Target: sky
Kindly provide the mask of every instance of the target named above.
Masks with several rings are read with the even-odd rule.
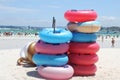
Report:
[[[68,22],[64,17],[64,13],[68,10],[74,9],[79,10],[85,10],[94,9],[97,13],[98,16],[96,20],[100,22],[102,26],[108,27],[111,26],[120,26],[120,0],[0,0],[0,25],[6,25],[23,26],[31,26],[46,27],[50,27],[52,24],[52,17],[54,16],[56,20],[56,25],[59,26],[66,26]]]

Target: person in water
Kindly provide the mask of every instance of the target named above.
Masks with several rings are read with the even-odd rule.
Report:
[[[112,43],[112,47],[116,46],[115,45],[115,41],[113,37],[111,43]]]

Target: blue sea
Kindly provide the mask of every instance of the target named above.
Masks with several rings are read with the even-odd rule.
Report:
[[[35,30],[37,29],[15,29],[11,28],[13,29],[9,28],[0,28],[0,32],[1,34],[5,32],[11,32],[15,35],[18,33],[29,33],[27,34],[31,33],[29,34],[34,34],[40,31],[39,29]]]

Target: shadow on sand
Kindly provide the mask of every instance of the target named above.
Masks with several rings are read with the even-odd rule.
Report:
[[[44,78],[39,75],[37,71],[30,71],[26,73],[28,76],[37,78],[45,80]]]

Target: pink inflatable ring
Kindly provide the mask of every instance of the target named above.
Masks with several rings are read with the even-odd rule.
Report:
[[[37,70],[40,75],[41,76],[48,79],[55,80],[67,80],[73,76],[74,72],[73,68],[69,65],[66,65],[62,67],[53,67],[49,66],[43,67],[45,66],[39,66]]]
[[[64,15],[65,19],[66,19],[70,22],[80,22],[93,21],[97,18],[97,13],[93,10],[69,10],[67,11],[66,11]]]
[[[80,65],[88,65],[95,64],[98,60],[98,56],[95,54],[90,55],[86,55],[80,54],[82,55],[78,54],[70,54],[68,55],[69,59],[69,63]]]
[[[35,48],[36,52],[42,53],[45,54],[63,54],[68,51],[69,47],[68,43],[55,44],[51,44],[43,42],[43,41],[40,40],[36,43]]]
[[[87,42],[89,43],[85,42],[70,42],[69,45],[69,52],[72,53],[85,54],[96,54],[97,51],[99,51],[100,47],[98,43],[96,42]]]

